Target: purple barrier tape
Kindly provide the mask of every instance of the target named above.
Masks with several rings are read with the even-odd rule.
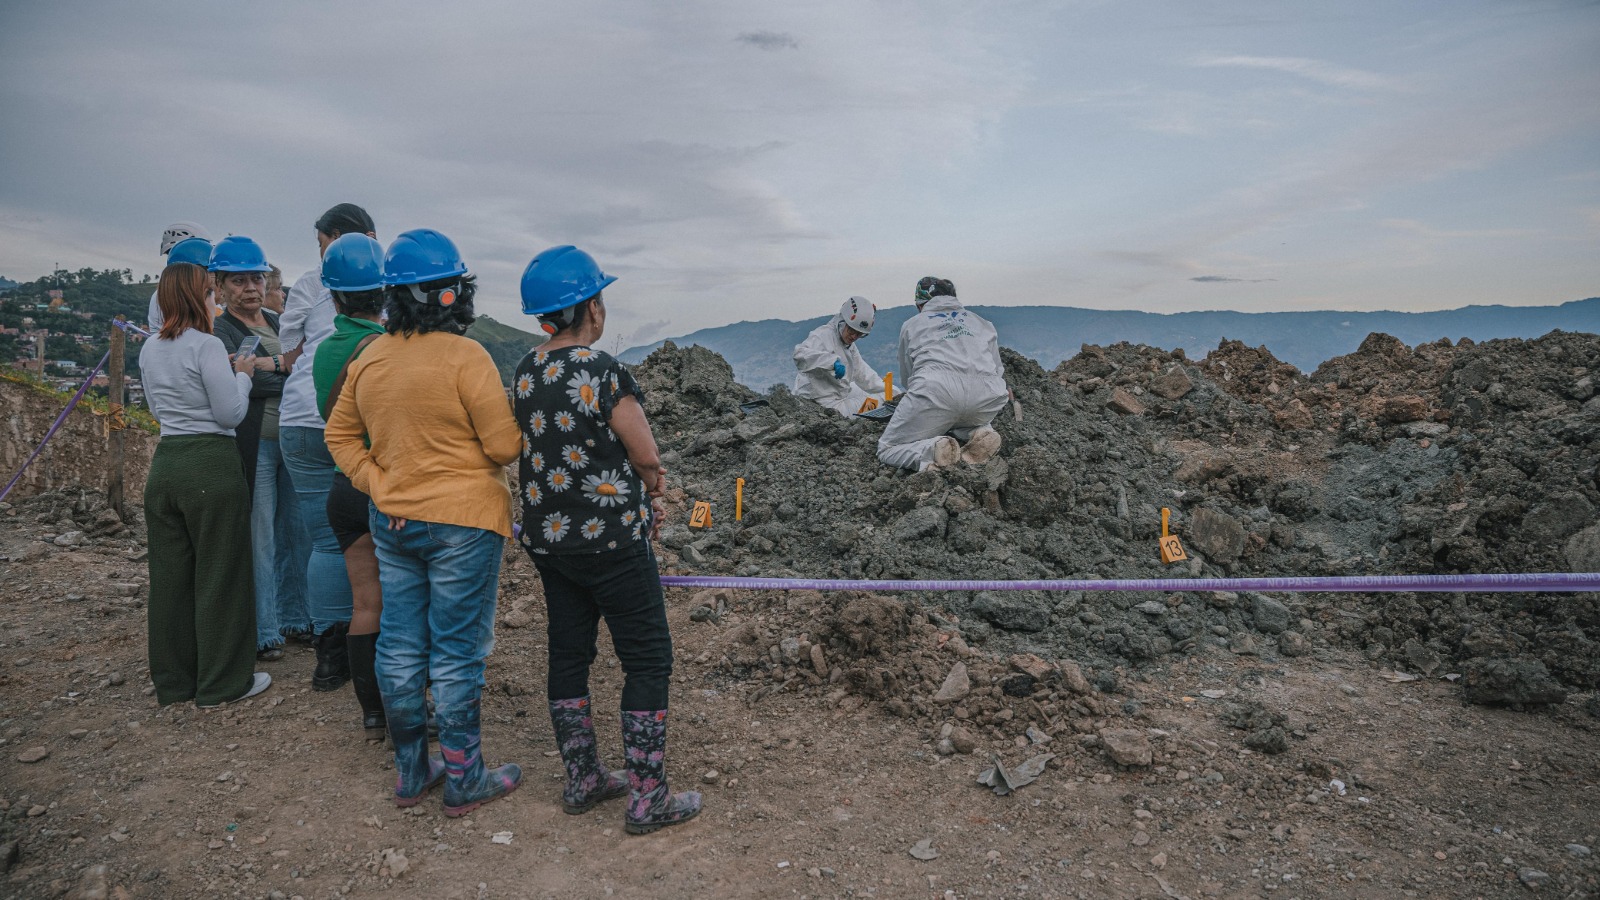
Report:
[[[136,332],[145,337],[150,337],[152,333],[139,326],[120,318],[113,320],[113,324],[127,332],[128,331]]]
[[[1600,591],[1600,573],[1521,573],[1507,574],[1419,575],[1161,579],[1084,579],[1012,581],[800,579],[702,576],[662,576],[661,583],[672,587],[765,589],[774,590],[971,591],[1027,590],[1050,591],[1194,591],[1359,592],[1560,592]]]
[[[96,375],[107,362],[110,354],[109,349],[86,379],[54,422],[33,452],[17,471],[0,494],[0,500],[4,500],[20,480],[24,472],[40,454],[50,439],[54,436],[71,412],[82,398]]]
[[[902,591],[993,591],[1018,590],[1102,592],[1157,591],[1357,592],[1365,593],[1398,592],[1490,593],[1495,592],[1575,592],[1600,591],[1600,573],[1511,573],[1503,574],[1418,575],[1162,579],[1083,579],[1004,581],[950,580],[862,580],[736,577],[726,576],[660,576],[665,587],[835,591],[842,590]],[[513,526],[514,536],[521,536],[520,523]]]

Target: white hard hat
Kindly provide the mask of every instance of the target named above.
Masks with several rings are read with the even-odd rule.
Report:
[[[209,234],[200,226],[191,222],[177,222],[167,227],[163,233],[161,241],[160,254],[164,256],[180,241],[191,238],[198,238],[210,241]]]
[[[854,330],[863,334],[868,334],[872,330],[875,319],[875,306],[864,297],[852,296],[840,307],[839,319]]]

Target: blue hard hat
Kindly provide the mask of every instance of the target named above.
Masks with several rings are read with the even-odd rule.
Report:
[[[400,234],[389,247],[383,258],[381,282],[385,285],[401,285],[425,283],[463,275],[468,271],[455,245],[448,237],[432,229],[414,229]]]
[[[208,268],[215,272],[268,272],[270,269],[262,249],[255,241],[245,236],[231,235],[218,242],[214,247],[210,256]]]
[[[189,263],[204,267],[209,267],[213,251],[213,247],[208,240],[201,238],[187,238],[176,243],[170,250],[167,256],[167,263]]]
[[[364,233],[347,233],[330,242],[323,256],[321,270],[321,282],[330,290],[347,292],[373,290],[383,286],[382,270],[384,258],[384,250],[377,240]]]
[[[571,245],[562,245],[545,250],[533,258],[524,271],[521,282],[522,309],[525,314],[538,315],[565,309],[589,299],[617,279],[602,272],[593,257]]]

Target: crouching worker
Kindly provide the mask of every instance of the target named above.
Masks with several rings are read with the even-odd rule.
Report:
[[[878,407],[883,400],[883,381],[853,345],[871,331],[875,318],[875,307],[863,297],[850,297],[841,307],[838,315],[812,331],[795,349],[793,356],[797,371],[793,389],[796,396],[814,400],[846,417]]]
[[[995,330],[989,322],[960,306],[951,281],[926,276],[918,284],[916,294],[917,313],[903,325],[899,336],[898,363],[905,391],[878,445],[878,458],[887,465],[916,470],[954,465],[958,460],[977,465],[993,457],[1001,445],[1001,437],[989,423],[1009,401]]]
[[[627,368],[596,347],[607,319],[602,290],[613,282],[587,253],[568,245],[540,252],[525,269],[520,287],[524,313],[536,315],[550,340],[524,357],[516,372],[514,405],[523,440],[519,471],[523,545],[541,575],[547,607],[549,654],[547,697],[556,740],[568,774],[562,802],[567,814],[582,814],[605,800],[628,795],[624,830],[640,835],[693,818],[702,808],[699,792],[670,793],[664,769],[669,680],[672,668],[672,646],[652,537],[660,521],[664,477],[657,446],[643,408],[643,395]],[[587,677],[596,653],[597,625],[604,618],[625,677],[620,706],[626,777],[608,771],[598,758]]]
[[[370,526],[378,560],[382,599],[376,668],[397,770],[396,804],[414,807],[426,791],[443,780],[445,815],[457,817],[518,788],[521,768],[513,763],[487,770],[480,749],[480,700],[485,661],[493,646],[493,626],[503,546],[512,526],[510,494],[501,469],[517,457],[521,439],[495,365],[483,346],[463,335],[473,321],[474,282],[452,241],[437,231],[422,229],[402,233],[386,251],[382,268],[388,331],[352,361],[326,430],[327,444],[338,467],[372,502]],[[428,757],[425,687],[431,678],[443,760]]]

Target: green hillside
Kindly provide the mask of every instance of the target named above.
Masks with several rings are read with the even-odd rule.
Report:
[[[518,364],[529,349],[544,342],[543,336],[525,332],[501,323],[488,316],[479,316],[465,335],[479,342],[489,351],[497,366],[504,384],[510,384]]]
[[[112,318],[122,314],[132,321],[143,323],[154,284],[148,281],[134,281],[130,270],[97,270],[85,268],[75,272],[60,270],[39,279],[17,285],[0,298],[0,324],[9,329],[23,328],[25,319],[32,320],[34,328],[48,330],[53,335],[45,347],[50,360],[70,360],[89,367],[101,358],[108,346]],[[20,351],[17,336],[0,334],[0,363],[10,364]],[[137,372],[138,342],[129,342],[127,363],[130,372]],[[62,308],[49,308],[51,290],[61,290]]]

